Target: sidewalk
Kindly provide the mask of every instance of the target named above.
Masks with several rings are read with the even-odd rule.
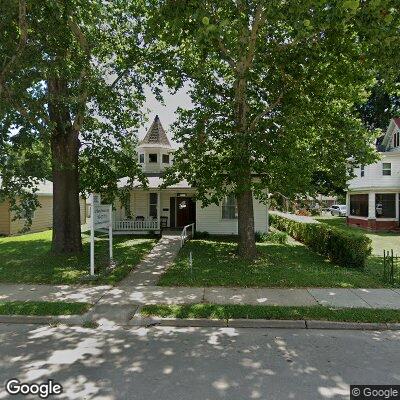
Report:
[[[307,306],[320,305],[338,308],[353,308],[400,309],[400,289],[374,289],[320,288],[247,288],[212,287],[206,288],[149,286],[141,284],[134,286],[122,285],[114,287],[107,286],[81,287],[61,285],[57,286],[43,285],[13,285],[1,284],[0,289],[0,301],[54,301],[87,302],[100,306],[134,306],[156,304],[193,304],[198,303],[221,304],[268,305],[283,306]]]

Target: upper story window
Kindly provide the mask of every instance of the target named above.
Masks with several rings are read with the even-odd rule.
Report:
[[[158,158],[156,153],[151,153],[153,154],[149,154],[149,163],[157,163],[157,160]]]
[[[142,163],[142,165],[145,161],[145,157],[143,153],[139,154],[139,163]]]
[[[237,207],[237,203],[236,199],[234,195],[228,195],[230,196],[226,196],[222,202],[222,219],[237,219],[238,215]]]
[[[391,174],[391,163],[382,163],[382,174],[385,176],[390,176]]]
[[[393,147],[399,147],[400,145],[400,132],[398,129],[398,131],[394,133],[393,138]]]
[[[162,157],[162,163],[167,164],[169,164],[169,154],[163,154]]]
[[[362,165],[360,167],[360,176],[363,177],[365,176],[365,167],[366,166]]]

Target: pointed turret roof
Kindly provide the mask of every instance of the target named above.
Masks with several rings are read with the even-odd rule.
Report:
[[[159,145],[171,147],[171,145],[162,125],[158,115],[156,115],[152,124],[150,128],[147,133],[143,139],[139,144],[140,145],[144,145],[148,144],[153,145]]]

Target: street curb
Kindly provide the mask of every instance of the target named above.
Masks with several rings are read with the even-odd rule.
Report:
[[[348,322],[334,321],[312,320],[306,320],[307,329],[327,329],[325,330],[334,329],[357,330],[388,330],[388,325],[385,323],[368,323]]]
[[[83,325],[84,319],[79,315],[71,315],[49,316],[39,316],[17,315],[0,315],[0,323],[13,324],[49,324],[62,323],[68,325]]]
[[[389,330],[400,331],[400,323],[363,323],[334,321],[312,320],[274,320],[252,319],[238,319],[226,320],[206,319],[202,318],[196,319],[163,318],[151,317],[145,317],[139,316],[137,312],[130,320],[120,324],[115,324],[121,326],[146,327],[158,326],[179,327],[210,327],[221,328],[225,327],[236,328],[263,329],[307,329],[330,330],[355,330],[359,331],[372,330],[378,331]],[[11,324],[55,324],[59,323],[70,326],[82,326],[87,320],[84,315],[39,316],[7,315],[0,315],[0,323]]]

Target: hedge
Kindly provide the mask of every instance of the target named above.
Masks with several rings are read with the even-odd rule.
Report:
[[[279,230],[287,232],[292,237],[318,253],[328,258],[333,262],[339,265],[348,267],[361,268],[365,267],[366,261],[372,250],[371,243],[371,239],[366,236],[355,233],[350,233],[343,230],[320,223],[305,223],[292,220],[275,214],[270,214],[270,224]]]

